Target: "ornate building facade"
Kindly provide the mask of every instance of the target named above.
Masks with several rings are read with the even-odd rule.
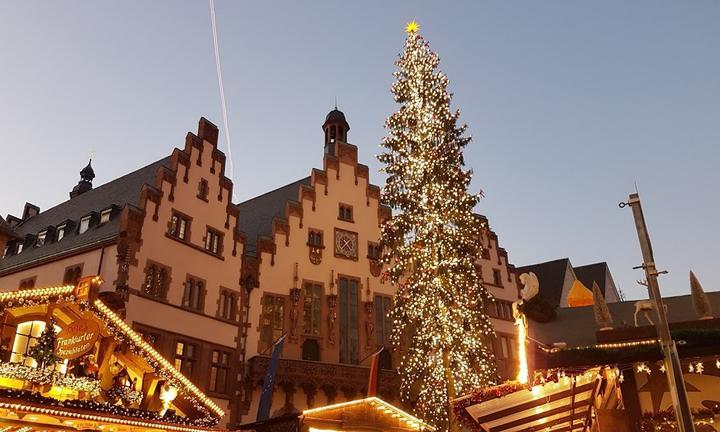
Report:
[[[224,175],[225,155],[217,149],[218,130],[211,122],[201,118],[197,133],[188,133],[183,148],[174,150],[170,156],[94,189],[92,165],[83,168],[80,182],[72,190],[70,199],[46,211],[27,203],[22,216],[0,220],[0,245],[4,251],[0,264],[0,287],[29,288],[76,281],[86,275],[99,275],[106,281],[101,296],[140,334],[230,415],[225,417],[231,425],[254,421],[262,382],[274,340],[287,333],[278,370],[271,415],[354,399],[366,393],[369,358],[381,346],[389,347],[391,323],[387,316],[395,289],[381,280],[379,236],[381,223],[391,211],[380,204],[380,188],[372,184],[368,167],[359,162],[358,148],[347,142],[350,127],[342,111],[332,110],[323,125],[322,169],[312,169],[309,176],[236,205],[231,202],[233,184]],[[483,233],[484,254],[476,262],[487,288],[497,300],[487,308],[497,332],[494,344],[500,374],[505,378],[514,376],[516,338],[511,305],[518,297],[517,275],[496,235],[489,227]],[[391,402],[397,402],[399,381],[392,369],[399,361],[400,351],[383,350],[378,395]]]
[[[188,133],[183,149],[175,149],[170,156],[96,188],[91,187],[95,173],[89,163],[81,172],[81,180],[70,193],[70,199],[44,212],[27,203],[22,218],[8,217],[6,223],[0,225],[5,241],[3,257],[0,261],[0,287],[21,288],[76,283],[82,276],[99,275],[105,282],[101,298],[114,309],[161,354],[226,411],[232,411],[236,386],[237,340],[241,328],[239,322],[240,275],[244,244],[237,225],[237,209],[231,202],[232,183],[224,176],[225,156],[217,148],[218,129],[211,122],[201,118],[197,134]]]

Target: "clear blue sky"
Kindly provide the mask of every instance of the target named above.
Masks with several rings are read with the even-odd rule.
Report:
[[[369,1],[365,2],[295,1],[254,2],[218,0],[217,13],[235,166],[236,195],[243,200],[307,175],[312,167],[322,167],[322,123],[336,96],[351,125],[349,141],[357,145],[377,184],[382,182],[375,159],[386,116],[396,108],[389,92],[396,55],[402,50],[404,23],[413,18],[421,23],[422,33],[441,57],[441,69],[450,77],[454,101],[474,138],[466,152],[466,162],[475,170],[474,188],[487,194],[477,211],[487,215],[514,264],[521,265],[569,256],[575,265],[607,260],[617,283],[631,299],[645,296],[644,289],[633,282],[642,275],[630,268],[641,261],[630,211],[616,207],[639,184],[659,266],[671,272],[660,281],[664,294],[688,293],[688,269],[694,269],[707,290],[720,290],[720,235],[718,229],[720,171],[720,1],[634,1],[476,2]],[[221,125],[220,106],[212,48],[208,1],[73,2],[4,0],[0,5],[0,147],[0,214],[19,214],[26,200],[46,209],[65,199],[92,150],[98,185],[171,153],[202,115]]]

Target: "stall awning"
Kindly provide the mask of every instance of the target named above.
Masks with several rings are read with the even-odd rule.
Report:
[[[580,430],[584,429],[598,384],[598,369],[594,369],[573,377],[567,376],[560,378],[555,382],[550,382],[511,392],[502,396],[476,402],[463,403],[463,397],[455,402],[463,405],[467,415],[472,418],[475,424],[487,432],[550,431],[556,432]],[[492,389],[484,394],[492,395]],[[466,397],[473,400],[471,395]]]

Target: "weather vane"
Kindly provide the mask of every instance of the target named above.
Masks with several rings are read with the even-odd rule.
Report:
[[[408,23],[407,24],[405,30],[408,34],[416,33],[419,31],[420,27],[418,23],[414,20],[413,20]]]

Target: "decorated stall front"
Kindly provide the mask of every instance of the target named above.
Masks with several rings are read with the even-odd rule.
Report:
[[[2,325],[0,336],[0,430],[7,432],[42,430],[169,431],[203,431],[215,429],[224,411],[216,405],[137,334],[114,312],[98,298],[99,277],[81,279],[80,284],[5,292],[0,293],[0,321]]]
[[[534,349],[529,350],[527,375],[494,387],[480,389],[454,400],[455,412],[467,430],[491,432],[539,431],[556,432],[564,431],[669,432],[677,430],[665,365],[653,321],[655,312],[647,307],[647,301],[606,304],[595,288],[594,305],[558,310],[556,318],[543,323],[529,321],[529,337],[518,346],[519,355],[524,349],[526,343]],[[720,382],[720,319],[714,317],[713,310],[720,310],[720,292],[706,293],[694,287],[693,295],[665,298],[672,339],[677,345],[690,407],[697,432],[711,432],[720,429]],[[519,325],[525,325],[522,304],[518,304],[516,310]]]

